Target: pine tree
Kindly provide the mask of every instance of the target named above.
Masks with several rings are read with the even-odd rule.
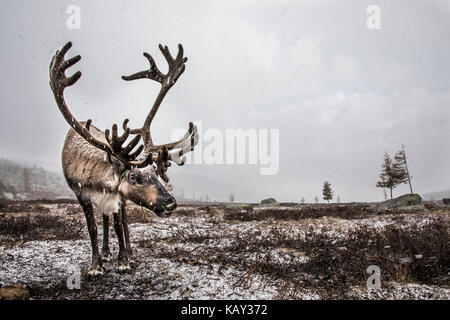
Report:
[[[406,174],[402,167],[397,162],[392,160],[387,152],[385,152],[382,167],[382,171],[379,176],[380,180],[377,182],[376,186],[382,188],[386,188],[390,190],[390,198],[393,199],[393,190],[397,185],[406,181]]]
[[[390,195],[392,200],[392,190],[395,184],[392,178],[393,177],[392,170],[392,161],[389,155],[386,150],[384,155],[382,167],[382,171],[379,176],[380,180],[377,182],[376,186],[382,188],[386,188],[390,190]]]
[[[230,202],[233,203],[235,199],[234,200],[234,195],[232,194],[230,194],[229,199]]]
[[[411,182],[411,177],[409,173],[404,145],[402,145],[402,150],[399,151],[395,154],[394,159],[395,160],[394,167],[394,171],[396,171],[396,174],[400,183],[409,183],[410,191],[412,195],[413,192]]]
[[[393,174],[397,184],[406,183],[407,183],[408,180],[406,170],[404,166],[403,160],[403,156],[399,152],[394,155],[394,161],[392,165]]]
[[[331,201],[333,197],[333,191],[332,191],[330,183],[327,181],[325,181],[323,187],[323,192],[322,190],[323,198],[323,199],[327,201],[329,203],[330,199]]]
[[[302,196],[301,200],[301,204],[304,204],[305,202],[305,200],[303,196]]]
[[[341,201],[340,196],[337,196],[337,201],[336,199],[337,203],[341,203]]]

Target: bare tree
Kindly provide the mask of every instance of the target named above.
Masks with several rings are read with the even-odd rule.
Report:
[[[319,199],[317,195],[316,195],[314,199],[316,204],[317,203],[319,202]]]

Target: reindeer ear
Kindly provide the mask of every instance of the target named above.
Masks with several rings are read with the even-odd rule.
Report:
[[[120,175],[127,169],[125,165],[119,160],[115,157],[108,154],[108,159],[110,163],[111,163],[113,167],[115,172],[116,172]]]

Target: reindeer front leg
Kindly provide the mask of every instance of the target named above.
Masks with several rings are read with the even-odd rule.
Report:
[[[124,235],[125,243],[125,247],[128,257],[128,263],[132,265],[136,263],[132,257],[132,251],[129,236],[129,230],[127,220],[126,207],[126,203],[125,205],[126,200],[123,200],[122,203],[121,207],[122,215],[122,220]]]
[[[114,225],[119,244],[118,265],[118,271],[121,272],[125,272],[131,269],[128,263],[128,257],[127,252],[125,248],[124,241],[124,236],[122,220],[122,213],[120,209],[119,212],[116,212],[113,214],[114,218]]]
[[[88,272],[88,276],[95,276],[103,274],[102,264],[102,260],[100,258],[97,240],[97,228],[94,215],[92,204],[91,202],[88,202],[80,197],[78,197],[79,202],[85,214],[86,222],[87,222],[88,232],[90,237],[92,249],[92,264],[90,269]]]

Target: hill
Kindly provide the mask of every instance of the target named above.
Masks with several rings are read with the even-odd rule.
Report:
[[[73,197],[73,193],[69,189],[63,176],[60,174],[46,170],[41,167],[25,165],[25,164],[12,160],[1,158],[0,161],[0,185],[2,190],[0,190],[0,197],[23,199],[53,199],[65,197]]]
[[[428,201],[438,200],[442,200],[444,198],[450,198],[450,190],[443,190],[445,191],[441,191],[426,193],[424,193],[420,196],[422,196],[423,200]]]

